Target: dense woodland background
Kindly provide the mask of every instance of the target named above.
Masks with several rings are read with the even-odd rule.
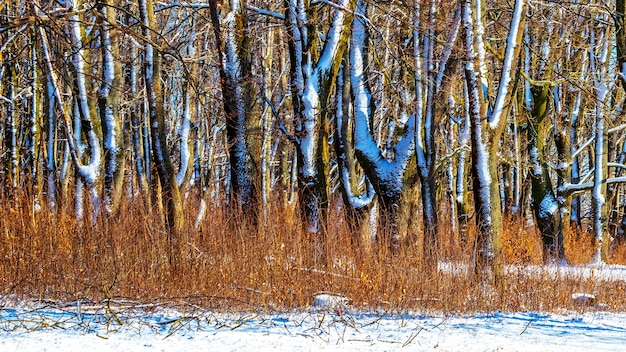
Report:
[[[82,256],[87,233],[122,234],[150,219],[150,238],[141,243],[165,242],[166,268],[183,267],[201,252],[195,232],[262,242],[271,227],[279,224],[308,248],[303,255],[308,265],[328,268],[340,225],[350,238],[344,244],[361,257],[383,252],[390,256],[416,255],[416,264],[432,270],[451,248],[462,248],[477,273],[489,267],[495,283],[502,281],[514,248],[524,247],[535,235],[541,242],[537,248],[543,261],[574,261],[581,242],[597,253],[586,258],[596,262],[611,262],[625,237],[626,125],[624,110],[626,71],[625,1],[511,1],[418,1],[317,0],[251,1],[0,0],[0,199],[6,216],[23,218],[4,225],[4,245],[7,263],[31,250],[34,258],[43,240],[31,240],[28,248],[17,246],[35,230],[66,227],[73,238],[65,245],[51,238],[47,251],[67,249],[70,262]],[[111,239],[106,246],[116,253],[133,239]],[[276,247],[291,246],[288,233]]]

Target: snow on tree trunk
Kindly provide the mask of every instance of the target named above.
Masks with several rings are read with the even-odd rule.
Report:
[[[267,224],[269,219],[268,212],[269,208],[268,206],[271,200],[272,180],[272,139],[274,127],[274,118],[271,107],[266,103],[262,116],[262,129],[263,133],[261,151],[261,186],[262,200],[264,207],[264,224]],[[272,62],[274,58],[274,46],[275,30],[271,27],[263,37],[265,42],[262,48],[262,54],[261,61],[263,69],[263,89],[262,93],[265,97],[266,102],[271,102],[272,96]]]
[[[437,9],[434,0],[429,3],[426,23],[421,24],[421,1],[415,0],[413,4],[413,59],[415,67],[414,77],[416,90],[416,103],[415,107],[416,123],[416,156],[421,186],[424,227],[425,233],[423,246],[425,259],[436,261],[438,243],[437,236],[438,221],[437,214],[435,174],[436,162],[435,125],[435,115],[441,113],[440,105],[445,99],[442,95],[443,77],[448,65],[451,49],[456,41],[460,26],[460,19],[456,10],[452,15],[453,26],[440,55],[435,55],[435,32],[437,17]],[[441,57],[436,68],[435,56]]]
[[[42,175],[39,163],[41,162],[40,153],[43,143],[40,123],[43,114],[41,100],[42,100],[41,83],[39,77],[39,68],[35,66],[32,70],[32,81],[31,85],[32,95],[30,100],[29,133],[29,138],[28,155],[30,170],[33,203],[33,209],[37,212],[41,210],[41,193]],[[31,36],[31,59],[33,63],[38,62],[38,49],[36,43],[37,34],[34,30]]]
[[[516,0],[508,33],[501,75],[498,81],[498,92],[492,109],[490,106],[485,66],[486,62],[483,58],[484,45],[481,40],[483,28],[482,17],[477,14],[474,19],[471,1],[467,0],[463,6],[463,21],[465,29],[466,47],[468,61],[465,67],[465,75],[469,98],[469,113],[471,122],[473,185],[474,197],[478,230],[474,264],[479,271],[491,263],[494,283],[501,288],[504,283],[504,260],[502,250],[502,219],[500,193],[498,178],[498,161],[497,157],[498,147],[510,106],[514,84],[513,76],[521,48],[526,9],[526,0]],[[481,0],[476,0],[473,7],[477,12],[481,12]]]
[[[115,12],[109,0],[105,0],[98,8],[101,15],[100,21],[102,61],[103,70],[101,83],[97,93],[98,107],[103,136],[104,158],[104,173],[103,182],[104,206],[108,213],[116,213],[119,208],[120,201],[122,197],[126,154],[125,150],[122,116],[119,111],[121,87],[121,62],[118,58],[119,54],[117,37],[111,35],[111,23],[115,23]]]
[[[160,185],[162,198],[165,206],[165,221],[167,229],[170,265],[175,268],[179,267],[182,261],[183,235],[184,220],[183,215],[182,201],[176,179],[176,175],[167,145],[164,105],[160,73],[161,53],[149,43],[145,43],[145,60],[143,73],[145,82],[152,141],[152,151]],[[143,25],[143,35],[148,39],[152,38],[152,33],[157,23],[155,19],[152,0],[139,0],[140,19]]]
[[[308,18],[309,5],[297,0],[288,0],[285,19],[288,33],[288,42],[291,61],[291,86],[295,123],[299,200],[305,229],[311,236],[315,261],[324,263],[325,226],[327,221],[328,199],[327,181],[329,170],[328,132],[329,108],[331,92],[347,42],[352,18],[345,10],[333,9],[332,22],[325,36],[321,53],[317,52],[320,38],[315,32],[317,28],[317,18]],[[354,0],[341,0],[338,6],[351,12],[354,7]]]
[[[80,20],[77,15],[70,16],[70,36],[75,53],[71,56],[74,69],[74,88],[76,99],[74,118],[80,122],[80,128],[76,130],[72,127],[72,120],[69,114],[58,84],[58,80],[52,65],[52,55],[44,27],[39,27],[39,33],[42,43],[43,52],[49,79],[55,99],[59,106],[63,120],[70,154],[78,176],[90,190],[93,208],[92,221],[95,221],[98,211],[99,198],[96,189],[100,175],[101,157],[100,140],[92,126],[91,111],[87,97],[85,66],[82,50],[82,36],[80,26]],[[82,161],[81,138],[82,133],[86,134],[90,152],[88,164],[83,165]],[[80,203],[76,203],[78,213],[82,212]]]
[[[345,212],[351,227],[352,239],[356,248],[361,248],[368,252],[370,248],[371,230],[368,225],[367,217],[374,200],[375,192],[371,183],[365,178],[366,189],[364,193],[360,192],[360,184],[356,169],[356,159],[354,147],[353,128],[354,122],[352,106],[349,61],[349,56],[347,52],[338,75],[336,96],[337,104],[334,122],[335,132],[334,141],[339,172],[339,179]]]
[[[600,71],[595,75],[594,82],[596,96],[595,119],[595,133],[594,154],[595,158],[594,179],[592,193],[593,234],[597,242],[597,253],[593,261],[597,263],[608,261],[608,255],[609,241],[606,229],[607,214],[606,205],[607,175],[608,150],[607,146],[608,140],[607,131],[605,127],[605,115],[608,110],[609,99],[611,99],[609,77],[607,65],[612,47],[608,39],[609,33],[604,29],[599,29],[597,35],[595,31],[591,33],[590,56],[592,60],[592,72]],[[596,41],[601,45],[599,50],[595,47]],[[597,62],[598,68],[594,67]]]
[[[531,165],[532,200],[536,222],[542,237],[544,261],[564,259],[564,252],[561,219],[558,202],[554,193],[545,160],[547,152],[546,142],[549,130],[549,126],[547,118],[549,111],[548,107],[551,90],[548,84],[535,85],[531,88],[532,96],[532,109],[528,125],[529,142],[528,146]]]
[[[8,151],[5,163],[8,169],[8,181],[5,185],[5,190],[10,199],[15,200],[20,172],[19,167],[18,130],[19,125],[18,109],[16,105],[17,93],[17,76],[14,62],[7,61],[5,64],[6,76],[6,89],[9,95],[7,104],[6,119],[4,123],[5,137],[6,148]]]
[[[229,151],[231,192],[239,205],[243,208],[244,212],[250,215],[257,213],[252,210],[256,202],[256,195],[255,182],[257,171],[249,146],[247,128],[251,124],[250,107],[252,103],[250,82],[251,78],[250,40],[247,25],[247,16],[244,6],[237,0],[231,0],[230,5],[230,11],[222,19],[218,10],[216,1],[210,1],[211,17],[218,48],[218,56],[220,60],[220,73],[222,93],[226,118],[226,129],[228,140]]]
[[[406,173],[409,163],[415,152],[415,116],[411,116],[407,122],[404,133],[394,148],[394,161],[387,160],[378,146],[370,127],[373,116],[372,105],[370,104],[371,96],[367,82],[365,61],[366,31],[361,19],[357,19],[353,22],[350,52],[350,70],[352,93],[354,98],[355,140],[355,146],[356,156],[365,173],[379,197],[381,212],[388,220],[390,238],[382,240],[389,243],[392,252],[396,252],[401,244],[400,234],[397,229],[397,219],[402,193],[406,184]],[[359,10],[363,13],[363,8],[359,5]]]

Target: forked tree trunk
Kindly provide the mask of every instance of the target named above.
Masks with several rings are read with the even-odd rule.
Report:
[[[354,0],[342,0],[338,5],[343,8],[333,10],[332,22],[325,36],[322,51],[318,53],[320,37],[318,33],[317,17],[308,1],[286,0],[286,22],[291,63],[291,87],[294,115],[296,124],[294,140],[296,145],[298,173],[298,194],[305,230],[311,237],[314,261],[325,263],[325,229],[327,221],[328,195],[327,183],[330,160],[328,145],[329,132],[328,131],[331,93],[349,36],[349,31],[352,20],[350,13],[354,8]]]
[[[526,0],[516,0],[507,38],[502,72],[498,84],[498,90],[493,107],[490,106],[489,87],[485,57],[485,49],[482,37],[483,31],[482,2],[478,0],[473,1],[467,0],[463,7],[463,13],[468,61],[465,68],[465,75],[468,88],[472,143],[472,164],[475,206],[478,231],[475,255],[475,268],[479,270],[491,265],[494,285],[504,289],[504,266],[502,234],[503,228],[497,154],[500,140],[510,107],[515,81],[513,77],[521,48],[526,10]]]
[[[400,210],[402,194],[406,187],[407,183],[408,166],[415,153],[415,136],[416,120],[415,116],[410,117],[405,128],[403,135],[394,148],[394,160],[386,159],[377,144],[370,126],[374,115],[367,75],[367,69],[366,30],[362,19],[358,18],[353,22],[350,52],[350,71],[352,95],[354,99],[355,139],[355,154],[367,177],[379,197],[380,210],[382,217],[386,222],[389,237],[381,240],[389,244],[392,253],[397,253],[401,244],[401,235],[398,229],[398,218]],[[365,14],[365,8],[360,1],[357,11],[361,14]]]

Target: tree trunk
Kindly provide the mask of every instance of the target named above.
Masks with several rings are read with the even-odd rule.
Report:
[[[121,197],[122,197],[126,155],[125,136],[123,129],[122,115],[119,110],[122,87],[121,78],[122,71],[119,51],[118,36],[111,29],[110,23],[116,23],[115,11],[111,4],[111,0],[104,0],[98,8],[100,22],[102,61],[102,79],[97,94],[98,111],[102,128],[104,153],[104,174],[103,183],[104,205],[109,214],[118,213]]]
[[[242,207],[243,213],[253,217],[256,212],[256,193],[255,182],[257,175],[257,170],[249,145],[247,128],[251,123],[252,88],[250,40],[248,32],[247,18],[245,1],[231,0],[228,14],[222,20],[217,5],[217,0],[212,0],[210,4],[212,23],[218,49],[218,55],[220,62],[220,80],[222,91],[223,104],[226,117],[226,128],[229,150],[231,192],[235,204]],[[224,22],[224,30],[220,21]]]
[[[162,197],[165,207],[165,221],[168,233],[169,257],[169,262],[173,269],[179,268],[183,259],[183,231],[184,223],[182,201],[176,179],[176,175],[167,145],[163,94],[160,73],[161,53],[150,44],[146,42],[145,49],[144,77],[146,85],[146,93],[148,101],[148,110],[151,124],[150,129],[152,140],[152,153],[162,191]],[[144,27],[143,34],[147,39],[151,38],[156,25],[152,0],[139,0],[140,18]]]
[[[544,262],[564,259],[564,252],[561,219],[558,202],[554,192],[546,164],[544,160],[548,151],[545,145],[550,127],[546,118],[549,112],[549,101],[551,90],[548,84],[535,85],[531,88],[532,96],[532,109],[528,125],[529,142],[528,146],[531,164],[532,201],[536,222],[542,237]]]
[[[321,263],[325,262],[325,230],[328,212],[328,194],[327,183],[329,168],[328,131],[331,93],[349,36],[349,30],[353,17],[343,10],[333,10],[332,24],[326,34],[322,51],[318,54],[317,18],[313,9],[297,0],[286,0],[286,20],[291,67],[291,84],[292,98],[296,127],[295,132],[297,157],[299,201],[305,230],[310,235],[314,253],[315,262]],[[342,0],[338,6],[353,11],[354,7],[354,0]]]
[[[463,14],[466,37],[466,48],[469,61],[465,69],[465,73],[468,90],[472,143],[472,164],[476,218],[478,230],[475,257],[475,268],[479,270],[485,268],[491,263],[494,285],[504,289],[504,265],[502,235],[503,230],[497,155],[500,140],[510,107],[515,81],[513,76],[520,52],[526,9],[526,0],[516,0],[507,39],[502,71],[498,84],[498,92],[492,108],[489,103],[489,89],[485,57],[485,49],[482,40],[482,3],[478,0],[474,4],[475,14],[470,7],[470,1],[466,1],[463,7]]]

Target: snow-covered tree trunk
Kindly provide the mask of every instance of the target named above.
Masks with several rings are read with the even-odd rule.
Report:
[[[407,122],[404,133],[394,148],[394,160],[386,159],[377,144],[370,126],[374,113],[371,102],[371,93],[368,85],[366,65],[366,31],[362,18],[356,18],[352,25],[352,34],[350,50],[350,70],[352,94],[354,99],[354,110],[355,130],[354,135],[356,156],[366,175],[378,196],[382,215],[388,219],[388,229],[390,238],[381,240],[388,243],[393,253],[401,246],[401,239],[397,227],[397,219],[403,191],[406,185],[407,169],[415,151],[415,116],[411,116]],[[361,14],[365,14],[365,8],[360,2],[357,11]]]
[[[33,209],[38,212],[41,208],[41,194],[42,174],[40,165],[41,159],[41,150],[43,146],[43,142],[41,128],[41,122],[43,114],[42,103],[42,95],[41,84],[39,74],[40,73],[38,65],[33,64],[38,62],[37,32],[34,27],[30,37],[31,50],[30,54],[33,65],[31,76],[31,97],[29,101],[30,105],[29,124],[29,134],[28,157],[30,170],[31,186],[31,196],[33,200]]]
[[[111,23],[116,23],[115,11],[110,0],[103,0],[98,7],[100,14],[100,42],[102,62],[102,75],[97,95],[98,111],[102,128],[104,153],[103,197],[105,209],[111,214],[118,211],[121,198],[122,197],[126,155],[125,138],[123,127],[122,115],[119,110],[122,87],[121,80],[122,70],[117,36],[111,33]]]
[[[435,139],[436,115],[441,113],[441,107],[446,100],[442,92],[443,82],[451,52],[459,32],[461,20],[459,11],[453,11],[450,18],[443,18],[451,21],[451,29],[440,53],[435,53],[436,39],[435,29],[439,10],[435,1],[429,1],[426,15],[422,16],[422,1],[414,0],[413,5],[413,58],[415,69],[415,77],[416,103],[415,108],[416,130],[416,157],[419,177],[420,177],[424,227],[424,255],[426,259],[436,260],[438,243],[437,236],[438,221],[437,217],[436,180],[436,150]],[[427,20],[423,23],[421,22],[423,16]],[[436,58],[440,59],[438,63],[435,62]]]
[[[143,69],[150,122],[151,143],[153,158],[161,188],[161,193],[165,208],[165,219],[167,230],[169,250],[169,262],[174,268],[178,267],[183,259],[182,255],[184,222],[182,201],[176,179],[176,174],[167,144],[164,105],[161,77],[161,53],[149,41],[145,46],[145,60]],[[154,13],[153,0],[139,0],[140,19],[143,25],[143,36],[149,40],[153,37],[153,33],[156,29],[157,24]]]
[[[513,93],[515,68],[521,48],[526,9],[526,0],[515,1],[506,44],[502,70],[498,83],[498,90],[495,101],[491,106],[489,98],[489,81],[487,75],[484,44],[482,40],[483,29],[482,4],[480,0],[466,0],[463,6],[463,19],[468,60],[464,70],[468,89],[472,144],[473,191],[478,229],[474,263],[477,270],[483,269],[491,262],[494,283],[498,286],[504,285],[504,260],[502,250],[502,230],[503,230],[497,156],[499,143],[507,117]]]
[[[272,111],[272,107],[268,106],[267,102],[271,102],[273,90],[272,69],[272,63],[274,58],[275,34],[275,28],[270,28],[263,36],[263,43],[261,59],[263,74],[263,82],[262,93],[265,97],[266,104],[261,119],[262,130],[261,161],[261,199],[264,206],[264,223],[267,223],[268,217],[268,206],[271,200],[272,182],[272,139],[274,128],[274,117]]]
[[[595,117],[595,134],[594,153],[595,159],[594,178],[592,194],[593,228],[593,234],[597,241],[597,254],[594,260],[596,262],[607,262],[608,258],[608,250],[609,242],[606,229],[607,212],[606,207],[606,185],[608,154],[608,138],[607,131],[605,127],[604,115],[607,107],[609,94],[605,76],[595,81],[597,103]],[[606,63],[608,53],[608,49],[606,49],[599,61]]]
[[[530,175],[531,179],[533,208],[536,222],[542,237],[544,261],[564,259],[564,252],[561,218],[559,210],[559,204],[556,197],[545,160],[548,150],[546,144],[550,126],[548,116],[550,110],[549,103],[551,88],[549,84],[534,85],[531,89],[532,99],[532,108],[527,130],[529,139],[528,145],[531,168]]]
[[[16,103],[17,97],[17,74],[14,62],[8,61],[4,63],[5,84],[8,97],[6,104],[6,119],[4,122],[4,140],[6,149],[8,152],[5,159],[5,163],[7,167],[7,179],[5,185],[5,191],[11,201],[15,201],[18,184],[18,179],[20,174],[19,165],[18,131],[19,125],[18,108]]]
[[[317,18],[309,15],[314,11],[308,1],[296,0],[287,0],[286,5],[286,22],[291,63],[291,80],[292,102],[296,124],[295,132],[298,168],[298,186],[300,206],[306,231],[313,235],[313,240],[316,253],[313,255],[322,261],[325,225],[327,220],[328,197],[327,178],[329,167],[328,134],[329,107],[331,92],[348,39],[352,16],[344,10],[333,9],[332,23],[325,36],[321,53],[318,53],[319,41]],[[338,6],[351,12],[354,8],[354,0],[341,0]]]
[[[464,119],[459,124],[458,131],[460,152],[458,156],[456,178],[456,185],[455,189],[456,199],[456,211],[459,227],[459,242],[464,245],[468,239],[468,226],[471,215],[471,209],[469,199],[469,192],[468,182],[469,166],[468,157],[466,149],[470,147],[470,129],[469,110],[466,106]],[[466,95],[465,100],[467,106],[468,100]],[[464,88],[466,94],[468,89]]]
[[[92,119],[95,110],[88,97],[87,70],[83,48],[83,31],[81,27],[82,22],[78,14],[73,11],[81,8],[82,4],[78,2],[69,4],[68,10],[73,13],[69,19],[68,31],[72,50],[71,61],[72,65],[73,81],[72,87],[75,98],[75,107],[74,118],[80,122],[80,129],[75,130],[72,126],[72,121],[59,86],[55,71],[52,65],[52,55],[46,32],[43,27],[39,27],[39,34],[41,39],[45,62],[48,73],[48,78],[63,117],[69,152],[76,171],[77,177],[88,187],[93,206],[92,221],[95,221],[99,207],[98,182],[100,178],[101,160],[101,149],[100,138],[97,133],[98,121]],[[81,146],[80,145],[84,134],[89,148],[88,164],[83,164]],[[82,211],[82,202],[76,202],[76,209],[79,215]]]
[[[567,106],[560,113],[560,120],[555,128],[555,144],[559,162],[557,170],[557,198],[559,202],[563,236],[563,240],[566,244],[573,235],[576,225],[572,226],[576,218],[576,214],[579,214],[579,209],[573,209],[574,205],[571,196],[564,196],[561,191],[564,185],[571,182],[578,183],[578,179],[574,180],[575,172],[577,169],[577,158],[572,157],[573,148],[576,144],[575,133],[574,131],[580,108],[581,92],[577,92],[569,92],[566,98]],[[561,86],[561,90],[568,89]]]
[[[253,208],[256,204],[256,193],[255,182],[257,175],[257,169],[249,145],[247,129],[251,122],[251,104],[252,104],[250,42],[248,31],[246,8],[246,1],[231,0],[229,4],[228,13],[221,19],[216,0],[210,2],[212,24],[218,48],[218,56],[220,60],[220,72],[222,96],[226,118],[226,131],[228,140],[230,168],[230,188],[233,198],[244,211],[244,213],[252,216],[257,213]],[[226,6],[223,11],[227,10]]]

